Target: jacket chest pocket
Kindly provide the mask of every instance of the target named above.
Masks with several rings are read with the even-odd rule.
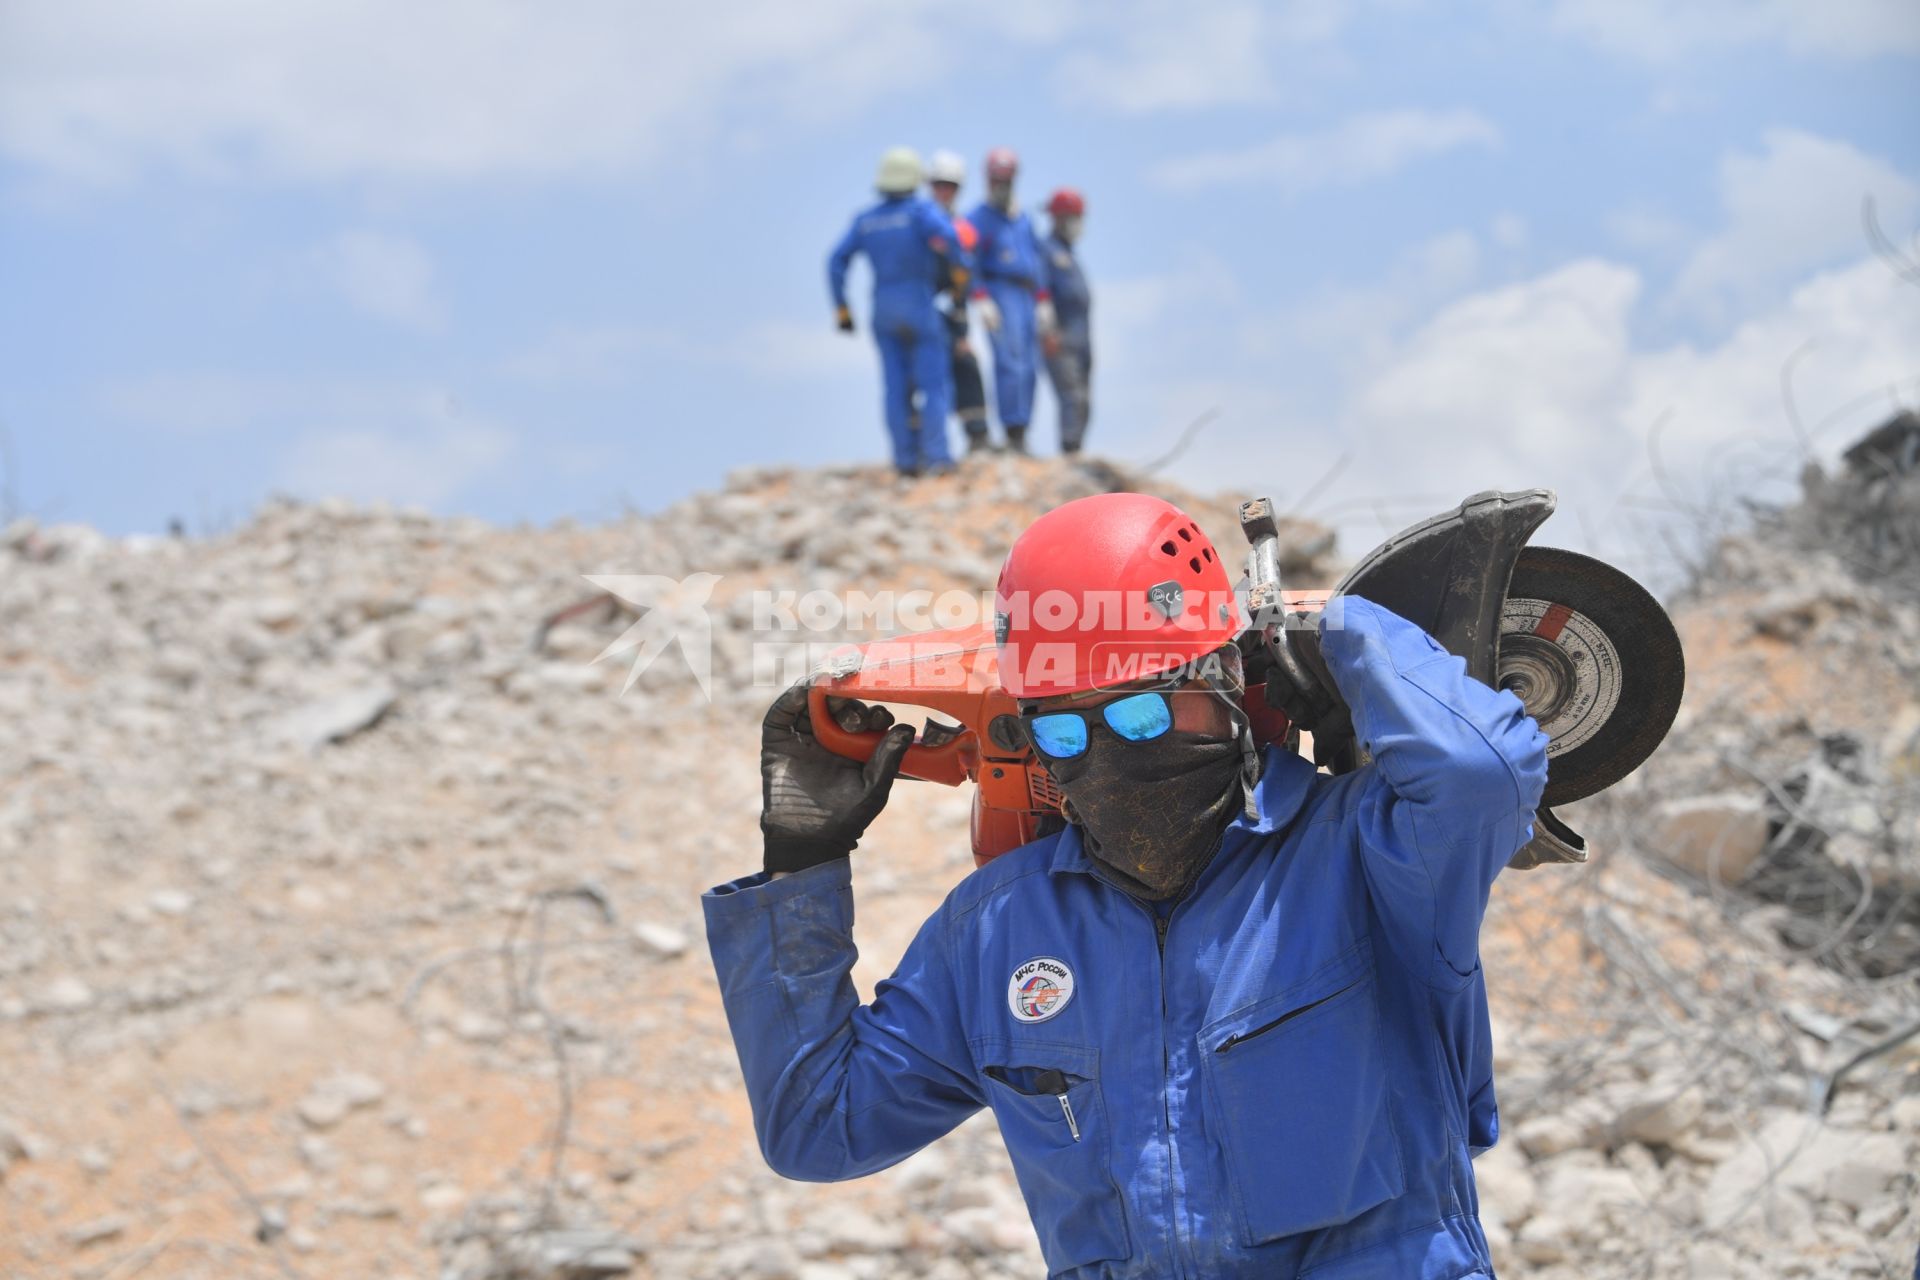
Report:
[[[1032,1045],[1000,1039],[975,1042],[976,1058],[1050,1273],[1058,1273],[1099,1261],[1126,1258],[1131,1253],[1124,1206],[1111,1166],[1112,1138],[1098,1077],[1096,1050],[1066,1045]]]
[[[1198,1042],[1211,1119],[1225,1153],[1243,1241],[1251,1245],[1344,1222],[1406,1190],[1399,1143],[1393,1127],[1370,948],[1366,939],[1292,989],[1248,1005],[1203,1027]]]

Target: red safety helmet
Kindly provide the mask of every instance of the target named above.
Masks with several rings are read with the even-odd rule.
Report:
[[[985,173],[989,181],[998,180],[1010,180],[1016,175],[1019,165],[1018,156],[1012,148],[998,147],[989,151],[985,160]]]
[[[1069,216],[1084,216],[1085,208],[1084,198],[1078,190],[1068,187],[1063,187],[1055,191],[1050,198],[1046,207],[1048,212],[1054,217]]]
[[[1228,570],[1213,544],[1187,513],[1162,499],[1135,493],[1111,493],[1074,500],[1041,516],[1016,540],[1001,571],[996,592],[995,628],[1000,683],[1018,700],[1089,691],[1165,673],[1203,657],[1234,639],[1243,626]]]

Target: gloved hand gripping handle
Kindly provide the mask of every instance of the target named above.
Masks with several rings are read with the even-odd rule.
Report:
[[[900,771],[906,777],[954,786],[968,779],[971,762],[968,754],[972,749],[971,733],[967,732],[936,743],[922,738],[906,748]],[[809,689],[809,712],[814,735],[821,745],[838,755],[857,761],[866,762],[884,742],[888,734],[880,731],[850,731],[841,726],[828,708],[829,685],[815,682]]]
[[[1291,722],[1310,732],[1341,703],[1318,651],[1318,635],[1309,612],[1288,613],[1283,599],[1277,524],[1270,498],[1260,497],[1241,504],[1238,519],[1251,547],[1247,559],[1249,630],[1257,633],[1271,665],[1265,684],[1267,703],[1284,711]]]

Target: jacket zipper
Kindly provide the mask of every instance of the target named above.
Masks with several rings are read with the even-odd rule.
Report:
[[[1169,1087],[1171,1068],[1167,1037],[1167,1000],[1165,970],[1165,949],[1171,913],[1163,914],[1149,906],[1154,919],[1158,960],[1157,973],[1161,1006],[1160,1031],[1162,1055],[1161,1087],[1163,1110],[1163,1131],[1166,1136],[1168,1163],[1168,1196],[1171,1213],[1169,1224],[1172,1229],[1171,1250],[1176,1269],[1184,1275],[1181,1208],[1172,1186],[1173,1168],[1176,1160],[1171,1122]]]
[[[1248,1031],[1237,1033],[1223,1042],[1215,1049],[1215,1053],[1223,1053],[1244,1042],[1257,1038],[1353,989],[1361,981],[1357,979],[1343,987],[1306,1005],[1298,1007],[1267,1023]]]

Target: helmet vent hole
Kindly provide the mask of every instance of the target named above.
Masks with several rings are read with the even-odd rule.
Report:
[[[1198,575],[1202,571],[1201,560],[1197,557],[1192,557],[1189,561],[1191,571]]]
[[[1161,549],[1163,553],[1172,556],[1177,555],[1177,549],[1175,544],[1170,540],[1162,544]]]
[[[1213,562],[1214,557],[1211,547],[1202,547],[1202,557],[1209,563]]]
[[[1183,541],[1190,542],[1192,538],[1191,526],[1186,528],[1182,528],[1177,531],[1179,538]]]

